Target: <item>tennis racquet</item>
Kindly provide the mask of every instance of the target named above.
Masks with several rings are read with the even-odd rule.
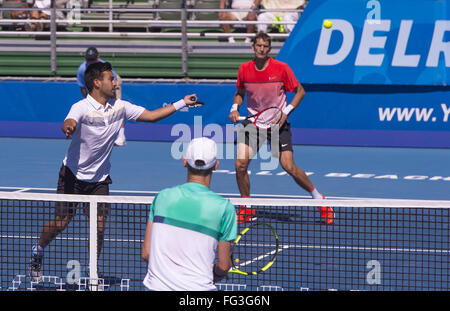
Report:
[[[264,222],[254,222],[249,226],[242,230],[232,244],[231,249],[231,255],[232,267],[228,272],[243,275],[255,275],[263,272],[269,269],[273,264],[277,256],[279,249],[279,241],[278,236],[273,227]]]
[[[204,102],[196,101],[194,104],[190,105],[187,106],[189,107],[201,107],[205,105]],[[190,100],[194,101],[196,100],[195,96],[191,96],[190,99]]]
[[[239,117],[239,120],[248,120],[252,118],[254,118],[253,123],[257,128],[266,129],[268,129],[276,125],[280,122],[281,119],[283,114],[282,110],[278,107],[273,106],[264,109],[257,113],[246,117]]]

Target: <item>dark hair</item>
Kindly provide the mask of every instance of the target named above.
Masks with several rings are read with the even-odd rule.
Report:
[[[197,169],[190,166],[189,163],[186,163],[189,173],[193,175],[196,175],[205,177],[212,173],[214,170],[215,166],[212,167],[208,169],[202,170]],[[203,164],[205,163],[202,160]],[[196,165],[198,165],[197,162]]]
[[[94,85],[94,81],[95,79],[102,80],[103,78],[103,72],[108,71],[112,71],[112,67],[110,63],[108,62],[98,62],[88,66],[85,72],[85,74],[84,81],[85,79],[85,84],[89,92],[93,91]]]
[[[253,44],[255,44],[257,40],[258,39],[262,39],[264,41],[269,43],[269,46],[271,46],[271,38],[268,34],[261,31],[257,33],[253,39]]]

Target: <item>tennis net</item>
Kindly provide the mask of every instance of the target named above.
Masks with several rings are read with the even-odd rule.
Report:
[[[346,199],[321,201],[308,199],[244,199],[230,198],[231,202],[239,209],[244,205],[251,206],[255,211],[252,221],[263,222],[270,225],[275,231],[279,241],[278,253],[274,264],[264,272],[254,275],[229,274],[229,279],[216,284],[219,290],[250,290],[254,291],[309,290],[450,290],[449,258],[450,216],[450,201],[366,199]],[[141,259],[141,250],[148,214],[153,197],[140,196],[88,196],[0,192],[1,248],[1,290],[144,290],[142,281],[146,273],[146,262]],[[41,233],[54,217],[55,207],[64,204],[78,210],[69,225],[45,248],[41,277],[34,279],[29,276],[29,270],[32,246],[38,242]],[[239,258],[239,266],[245,266],[269,256],[275,247],[270,236],[257,230],[250,229],[246,234],[245,244],[240,246],[250,253]],[[333,207],[335,214],[334,225],[325,225],[317,208],[318,204]],[[99,223],[96,216],[106,217],[103,246],[99,252],[97,248]],[[237,225],[239,231],[249,226],[250,222]],[[107,215],[96,206],[109,206]],[[255,248],[264,255],[255,257],[252,252]]]

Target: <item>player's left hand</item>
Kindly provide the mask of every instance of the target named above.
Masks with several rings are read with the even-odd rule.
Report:
[[[196,103],[198,99],[196,95],[197,94],[190,94],[192,95],[187,95],[184,97],[184,101],[186,105],[187,106],[188,106],[192,105]]]

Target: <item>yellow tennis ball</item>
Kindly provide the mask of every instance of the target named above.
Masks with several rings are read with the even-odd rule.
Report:
[[[328,29],[332,27],[332,23],[331,21],[327,19],[327,20],[324,21],[323,26]]]
[[[240,260],[238,259],[240,258],[236,258],[235,261],[237,263],[239,263]]]

